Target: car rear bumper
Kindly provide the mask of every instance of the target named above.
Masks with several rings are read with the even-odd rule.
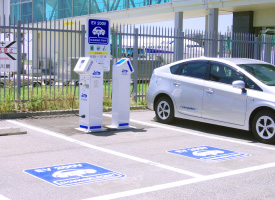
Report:
[[[154,104],[153,103],[154,99],[152,95],[151,95],[147,92],[146,96],[147,104],[148,109],[153,110],[154,110]]]

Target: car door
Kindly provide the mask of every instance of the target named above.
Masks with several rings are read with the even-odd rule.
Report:
[[[190,62],[173,66],[175,70],[171,70],[173,75],[171,81],[172,95],[175,102],[175,107],[179,113],[195,116],[201,117],[202,105],[204,87],[205,77],[208,66],[208,62],[204,61],[197,61],[195,62]]]
[[[244,75],[233,68],[224,64],[215,62],[211,62],[210,66],[209,75],[209,79],[205,82],[203,103],[202,116],[204,118],[225,122],[240,125],[244,125],[245,121],[246,108],[247,102],[247,94],[240,89],[232,87],[232,82],[236,80],[244,80]]]

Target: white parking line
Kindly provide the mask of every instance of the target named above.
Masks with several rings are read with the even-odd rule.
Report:
[[[11,200],[9,199],[4,196],[0,194],[0,200]]]
[[[11,123],[30,129],[49,135],[77,144],[96,150],[110,154],[125,158],[139,162],[147,164],[161,168],[175,172],[194,177],[202,177],[202,175],[184,170],[176,168],[166,165],[158,163],[148,160],[129,155],[115,151],[100,147],[83,142],[77,140],[63,135],[59,133],[51,131],[37,127],[29,125],[15,121],[11,120],[5,120],[10,123]]]
[[[132,120],[131,118],[130,122],[136,123],[141,125],[145,125],[151,127],[160,128],[173,131],[185,133],[191,135],[208,138],[218,140],[234,143],[250,146],[259,148],[271,150],[275,151],[275,148],[273,147],[257,145],[252,143],[244,142],[236,140],[224,138],[216,136],[212,136],[200,133],[198,133],[186,130],[187,129],[183,130],[178,128],[171,127],[170,125],[165,125],[157,124],[153,122],[152,123],[144,122],[136,120]],[[111,117],[111,115],[109,114],[102,114],[107,117]]]
[[[274,167],[275,167],[275,162],[267,164],[257,166],[240,169],[227,172],[210,175],[207,176],[190,179],[179,181],[158,185],[142,188],[137,189],[128,191],[111,194],[85,199],[86,200],[108,200],[131,196],[141,194],[158,191],[177,187],[191,184],[206,181],[222,178],[241,174],[255,171],[269,168]]]

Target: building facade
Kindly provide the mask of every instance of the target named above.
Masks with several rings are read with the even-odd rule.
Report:
[[[113,23],[128,24],[140,24],[148,22],[175,20],[175,28],[182,28],[182,18],[206,17],[206,30],[213,32],[218,31],[218,15],[229,14],[233,14],[233,32],[260,34],[263,33],[275,35],[275,0],[255,0],[251,1],[245,0],[0,0],[0,14],[1,22],[15,24],[19,19],[23,23],[27,23],[47,21],[60,19],[79,20],[85,24],[86,17],[91,15],[98,17],[110,18]]]
[[[28,23],[46,21],[58,19],[69,18],[93,14],[129,9],[130,8],[136,8],[146,6],[171,2],[171,0],[10,0],[10,9],[11,23],[14,24],[17,20],[21,20],[24,23]],[[6,4],[9,3],[5,0]],[[8,5],[4,7],[8,8]]]

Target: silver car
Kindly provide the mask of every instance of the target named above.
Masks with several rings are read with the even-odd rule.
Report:
[[[226,58],[222,59],[214,58],[204,58],[189,59],[172,63],[159,68],[155,69],[152,75],[146,96],[148,108],[155,111],[156,117],[159,122],[165,123],[169,123],[176,117],[240,129],[245,130],[252,131],[255,137],[260,141],[264,143],[275,143],[275,66],[268,63],[252,59],[234,58]]]

